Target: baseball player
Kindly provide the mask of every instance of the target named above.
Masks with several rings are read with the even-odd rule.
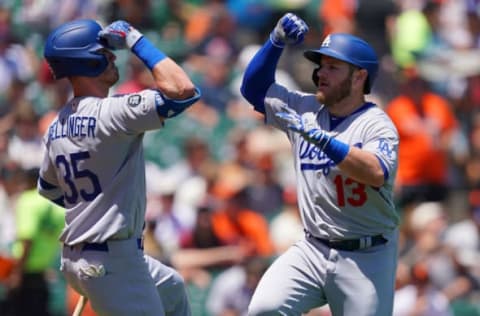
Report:
[[[150,41],[125,21],[116,21],[103,29],[96,21],[86,19],[65,23],[51,32],[46,41],[44,55],[56,79],[66,77],[72,85],[74,96],[59,112],[57,117],[51,124],[44,138],[47,150],[40,173],[38,188],[40,194],[66,208],[65,227],[59,239],[64,243],[60,267],[70,285],[80,294],[87,298],[98,315],[126,316],[139,315],[191,315],[182,277],[177,272],[143,253],[142,236],[146,201],[145,192],[145,170],[142,142],[145,131],[162,128],[165,120],[181,113],[199,99],[199,92],[184,71],[173,61],[152,45]],[[157,89],[109,97],[109,89],[120,78],[112,49],[128,48],[151,70]]]
[[[370,315],[387,316],[392,312],[397,254],[398,218],[392,200],[392,191],[397,165],[398,136],[395,127],[384,112],[376,105],[365,100],[373,85],[378,67],[378,60],[371,46],[361,39],[350,34],[331,34],[325,38],[320,48],[306,51],[303,55],[316,65],[312,78],[317,88],[316,95],[291,91],[275,82],[275,68],[285,45],[302,43],[308,28],[304,21],[289,12],[281,18],[270,35],[269,39],[251,60],[245,72],[241,89],[243,95],[265,118],[267,123],[284,131],[291,142],[298,185],[297,191],[299,207],[306,237],[291,247],[275,261],[261,279],[249,305],[249,315],[298,315],[328,303],[333,315],[365,316]]]

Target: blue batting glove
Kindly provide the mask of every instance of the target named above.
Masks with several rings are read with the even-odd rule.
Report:
[[[287,123],[287,128],[291,130],[300,134],[307,141],[315,145],[323,150],[330,141],[332,137],[328,133],[321,129],[314,126],[313,122],[308,122],[307,119],[301,116],[292,109],[287,107],[284,107],[282,112],[277,112],[275,115],[282,120]]]
[[[286,13],[278,22],[274,29],[270,35],[270,39],[273,44],[278,47],[283,47],[287,44],[292,44],[294,45],[299,44],[304,41],[304,36],[308,31],[309,29],[305,21],[300,18],[292,13]]]
[[[325,146],[330,142],[331,138],[331,136],[329,135],[324,131],[320,129],[316,128],[312,128],[306,132],[306,135],[302,134],[305,140],[317,146],[322,150],[324,150]]]
[[[122,49],[127,48],[131,49],[139,39],[143,37],[143,34],[133,27],[126,21],[119,20],[112,23],[99,32],[99,37],[101,42],[107,47],[111,49]]]

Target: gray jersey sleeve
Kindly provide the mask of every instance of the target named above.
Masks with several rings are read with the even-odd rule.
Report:
[[[163,105],[164,100],[159,92],[154,90],[146,90],[139,93],[116,96],[105,99],[105,103],[99,108],[100,116],[104,118],[104,127],[111,131],[118,132],[123,132],[129,134],[137,134],[146,131],[160,128],[163,124],[163,120],[160,119],[157,113],[157,107]]]
[[[286,123],[275,116],[275,113],[282,111],[282,107],[286,105],[300,114],[306,112],[314,112],[318,111],[318,104],[315,99],[315,96],[311,94],[307,94],[296,91],[291,91],[278,84],[275,83],[270,86],[265,99],[266,119],[266,123],[276,127],[288,133],[290,133],[286,126]]]
[[[111,119],[110,123],[107,127],[130,134],[140,133],[146,131],[160,128],[163,124],[163,117],[160,116],[159,112],[167,112],[162,108],[171,109],[179,108],[184,109],[198,100],[200,96],[199,90],[197,89],[194,96],[183,100],[176,100],[167,98],[156,90],[145,90],[139,93],[116,96],[106,100],[113,106],[102,106],[101,110],[107,112],[106,116]]]
[[[365,120],[365,126],[363,129],[365,133],[364,141],[362,149],[371,152],[376,155],[385,171],[385,178],[388,183],[393,186],[393,181],[395,177],[398,163],[398,148],[399,142],[398,133],[394,125],[384,112],[379,109],[374,109],[371,117],[365,117],[369,119],[362,118]]]

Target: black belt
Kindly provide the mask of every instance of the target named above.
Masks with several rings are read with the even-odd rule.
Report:
[[[310,238],[314,238],[314,239],[319,241],[330,248],[347,251],[353,251],[367,248],[383,244],[384,244],[388,241],[382,235],[368,236],[357,239],[333,240],[329,240],[317,237],[306,231],[306,236]]]
[[[109,251],[108,242],[105,242],[101,243],[82,243],[81,247],[81,251],[91,250],[92,251],[100,251],[107,252]],[[138,249],[144,250],[143,249],[143,240],[139,238],[139,239],[136,240]],[[73,247],[75,246],[70,246],[71,249],[75,248]]]

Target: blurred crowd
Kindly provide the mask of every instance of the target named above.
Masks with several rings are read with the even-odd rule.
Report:
[[[264,125],[262,120],[239,94],[239,86],[245,66],[284,13],[293,12],[305,19],[310,29],[303,44],[287,48],[281,59],[276,79],[289,88],[315,92],[311,77],[314,66],[301,55],[306,48],[318,48],[324,36],[332,31],[356,34],[368,41],[377,51],[380,63],[379,75],[369,99],[386,110],[400,133],[399,162],[395,198],[402,223],[394,316],[480,315],[480,0],[223,0],[67,0],[0,0],[0,315],[22,315],[18,306],[26,303],[18,297],[40,291],[47,296],[29,298],[44,300],[50,316],[70,315],[77,298],[58,273],[58,244],[54,241],[59,229],[58,211],[32,194],[32,177],[40,166],[43,152],[42,136],[56,112],[72,95],[65,80],[54,81],[42,56],[44,40],[51,29],[66,21],[81,18],[92,18],[104,25],[118,19],[127,20],[186,70],[203,92],[203,98],[183,114],[166,122],[164,130],[146,133],[144,144],[147,161],[147,203],[145,251],[179,270],[187,282],[194,316],[246,316],[246,307],[260,276],[275,257],[304,235],[296,203],[296,191],[289,143],[285,135]],[[136,57],[127,51],[116,51],[121,78],[111,94],[133,92],[154,86],[150,73]],[[48,289],[36,289],[38,274],[46,277]],[[312,311],[308,315],[330,315],[326,307]],[[88,307],[83,315],[95,315]]]

